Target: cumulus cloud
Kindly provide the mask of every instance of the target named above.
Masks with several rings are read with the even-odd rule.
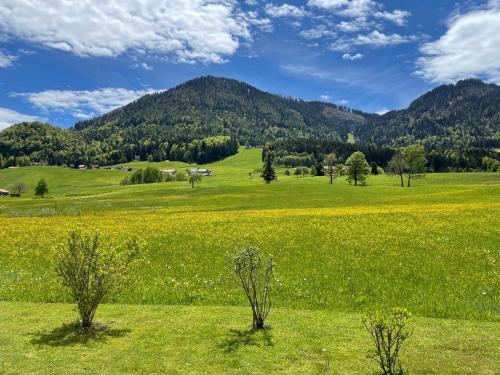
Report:
[[[104,89],[75,91],[69,90],[48,90],[39,92],[25,93],[12,93],[11,96],[22,97],[34,106],[44,111],[54,111],[66,113],[81,119],[92,117],[112,110],[127,104],[140,97],[149,93],[155,92],[155,90],[129,90],[121,88],[102,88]]]
[[[265,13],[271,17],[298,17],[298,18],[306,16],[307,12],[302,8],[292,5],[286,3],[280,6],[272,4],[267,4],[265,8]]]
[[[438,83],[450,82],[469,77],[477,77],[500,83],[500,0],[490,1],[488,9],[476,10],[456,15],[449,21],[447,31],[438,40],[426,43],[421,48],[422,56],[417,62],[419,69],[416,73],[430,81]]]
[[[359,17],[349,21],[341,21],[336,27],[340,30],[344,32],[357,32],[363,30],[368,29],[373,26],[373,23],[368,21],[366,17]]]
[[[374,15],[375,18],[384,19],[388,21],[392,22],[399,26],[403,26],[406,25],[407,19],[411,14],[410,12],[401,10],[395,10],[392,12],[385,11],[381,12],[375,12]]]
[[[318,39],[326,37],[332,37],[336,35],[336,33],[330,28],[325,25],[320,25],[310,29],[304,30],[300,32],[300,34],[303,38],[308,39]]]
[[[380,47],[391,46],[410,42],[416,40],[416,37],[412,36],[404,36],[396,33],[390,34],[385,34],[376,30],[366,35],[358,35],[355,41],[355,44],[360,45],[367,45],[375,47]]]
[[[131,66],[134,68],[138,68],[150,71],[153,70],[153,67],[150,65],[144,62],[140,63],[136,63]]]
[[[395,33],[393,34],[385,34],[376,30],[368,34],[360,34],[355,37],[345,37],[337,40],[330,46],[330,50],[342,52],[350,51],[355,46],[368,46],[372,48],[379,48],[398,45],[411,42],[418,39],[414,36],[406,36]]]
[[[336,14],[347,17],[362,17],[366,16],[371,13],[375,9],[379,8],[380,4],[372,0],[309,0],[307,5],[334,11]]]
[[[14,124],[22,122],[29,122],[31,121],[42,120],[41,118],[34,116],[24,114],[5,108],[0,108],[0,131]]]
[[[360,53],[353,55],[346,53],[347,54],[343,54],[342,57],[343,59],[349,61],[353,61],[362,59],[364,55]]]
[[[183,62],[193,62],[197,61],[220,63],[237,51],[241,41],[251,41],[251,27],[259,23],[259,19],[253,19],[239,9],[237,2],[233,0],[135,0],[119,1],[85,0],[74,1],[60,0],[45,1],[35,0],[3,0],[0,4],[0,32],[3,36],[20,38],[45,47],[70,52],[80,56],[115,56],[131,51],[172,56],[175,60]]]
[[[0,68],[6,68],[12,66],[13,62],[17,59],[17,57],[9,54],[1,50],[0,51]]]

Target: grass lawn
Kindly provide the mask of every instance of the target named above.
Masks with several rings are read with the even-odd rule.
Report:
[[[373,374],[377,367],[366,356],[372,345],[361,323],[360,315],[321,311],[277,309],[270,315],[271,328],[263,332],[248,331],[249,310],[238,307],[222,307],[104,305],[98,313],[97,320],[108,325],[107,330],[84,336],[76,334],[71,324],[75,316],[70,305],[54,304],[0,303],[0,371],[4,374],[127,374],[131,373],[154,374],[265,374],[273,373],[294,374]],[[415,335],[407,340],[407,347],[403,349],[401,359],[414,375],[479,374],[495,375],[500,369],[500,329],[495,323],[458,320],[415,318]]]
[[[407,308],[416,315],[417,330],[402,358],[414,374],[499,374],[500,279],[498,273],[500,241],[500,173],[431,174],[414,181],[413,188],[400,188],[398,178],[382,175],[369,177],[368,186],[352,187],[341,177],[331,186],[326,177],[284,177],[284,169],[278,169],[279,182],[264,185],[255,169],[261,167],[260,150],[252,149],[207,166],[215,173],[193,189],[186,181],[119,187],[120,180],[130,172],[114,170],[75,170],[54,167],[24,168],[0,170],[0,188],[10,188],[16,181],[24,181],[30,188],[21,198],[0,197],[0,367],[0,372],[13,373],[297,373],[370,374],[375,369],[365,357],[370,341],[360,322],[360,314],[372,309],[399,306]],[[121,242],[136,234],[145,242],[142,265],[134,274],[135,282],[100,311],[98,320],[110,324],[110,331],[85,341],[63,326],[75,320],[66,291],[61,288],[54,273],[53,248],[65,239],[68,229],[77,226],[100,230],[107,240]],[[265,337],[247,332],[248,317],[242,293],[231,275],[229,257],[244,245],[255,245],[275,259],[276,267],[272,328]],[[48,182],[50,193],[45,200],[33,197],[33,188],[42,176]],[[160,167],[191,168],[187,163],[129,163],[135,169],[149,165]]]

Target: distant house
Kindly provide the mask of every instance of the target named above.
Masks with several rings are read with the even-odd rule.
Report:
[[[9,191],[4,189],[0,189],[0,196],[9,196],[10,194],[10,192]]]
[[[175,175],[177,171],[175,170],[177,169],[164,169],[160,170],[160,172],[168,175]]]
[[[202,169],[199,168],[195,169],[191,169],[190,171],[190,175],[194,175],[198,174],[206,176],[211,176],[212,174],[211,170],[209,169]]]

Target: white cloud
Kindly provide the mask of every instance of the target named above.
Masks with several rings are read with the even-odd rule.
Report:
[[[500,83],[500,0],[490,1],[488,9],[476,10],[454,16],[449,22],[447,31],[438,40],[424,44],[421,48],[422,56],[417,63],[419,69],[416,73],[430,81],[438,83],[450,82],[469,77],[477,77]]]
[[[266,14],[272,17],[303,17],[307,15],[307,12],[302,8],[292,5],[286,4],[279,6],[272,4],[267,4],[265,8]]]
[[[17,59],[17,57],[9,54],[0,50],[0,68],[6,68],[12,66],[13,62]]]
[[[394,23],[399,26],[403,26],[406,25],[407,19],[411,14],[410,12],[401,10],[394,10],[393,12],[389,12],[385,11],[381,12],[375,12],[374,15],[375,18],[385,19],[386,20]]]
[[[353,46],[368,46],[374,48],[379,48],[398,45],[400,44],[407,43],[417,40],[416,36],[404,36],[396,33],[387,35],[375,30],[368,34],[360,34],[355,37],[349,38],[341,38],[334,42],[330,47],[331,50],[336,51],[344,52],[352,50]]]
[[[321,101],[330,102],[332,98],[331,97],[330,95],[322,94],[321,96],[320,94],[320,99]]]
[[[306,30],[301,31],[300,34],[303,38],[308,39],[319,39],[325,37],[331,37],[336,35],[337,34],[328,27],[324,25],[319,25],[319,26]]]
[[[347,17],[364,17],[372,13],[376,9],[380,7],[380,4],[372,0],[309,0],[307,5],[334,11],[336,14]]]
[[[359,53],[353,55],[346,53],[347,54],[343,54],[342,57],[344,60],[351,61],[359,60],[363,58],[364,56],[363,54]]]
[[[140,63],[136,63],[131,66],[134,68],[141,68],[145,70],[149,70],[149,71],[153,70],[153,67],[150,65],[144,62]]]
[[[369,23],[366,17],[358,17],[353,20],[349,21],[341,21],[337,26],[338,29],[344,32],[356,32],[358,31],[367,29],[374,25],[370,22]]]
[[[138,98],[149,93],[155,92],[155,90],[139,90],[137,91],[120,88],[102,88],[104,89],[76,91],[66,90],[49,90],[40,92],[28,93],[13,93],[11,96],[23,97],[34,106],[44,111],[54,111],[66,113],[81,119],[95,116],[99,114],[105,113],[129,103]]]
[[[38,120],[42,120],[41,118],[24,114],[5,108],[0,108],[0,131],[14,124],[22,122],[29,122]]]
[[[86,0],[73,1],[61,0],[42,1],[38,0],[2,0],[0,4],[0,35],[20,38],[45,47],[71,52],[79,56],[116,56],[129,51],[170,56],[180,62],[193,62],[197,61],[220,63],[237,51],[241,41],[251,41],[251,28],[260,21],[241,11],[235,0],[134,0],[120,1]]]

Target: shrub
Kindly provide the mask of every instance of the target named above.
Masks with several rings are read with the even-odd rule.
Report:
[[[363,323],[370,334],[375,347],[374,353],[369,357],[376,361],[380,368],[382,375],[403,375],[404,372],[399,360],[400,349],[407,338],[411,336],[413,331],[409,326],[409,321],[411,314],[408,310],[401,308],[393,308],[390,312],[384,312],[370,313],[363,318]]]
[[[124,186],[129,185],[130,182],[128,176],[125,176],[120,182],[120,186]]]
[[[129,182],[131,184],[142,184],[144,181],[144,173],[143,169],[137,169],[131,176]]]
[[[234,258],[234,267],[236,275],[240,281],[245,294],[252,311],[253,324],[252,322],[253,329],[263,329],[267,317],[271,308],[271,304],[270,293],[272,288],[271,283],[273,275],[274,264],[272,258],[267,259],[263,256],[259,254],[259,248],[250,246],[242,249],[240,253]]]
[[[156,168],[147,166],[149,167],[145,168],[143,176],[143,182],[147,184],[150,183],[154,183],[163,181],[162,180],[162,175],[160,171]]]
[[[188,178],[188,174],[185,172],[181,170],[177,171],[177,172],[175,177],[177,181],[186,181]]]
[[[63,285],[69,289],[72,297],[76,303],[82,326],[85,330],[91,328],[95,313],[100,303],[121,290],[129,280],[129,272],[134,265],[140,250],[139,242],[135,239],[131,240],[121,247],[108,244],[102,244],[99,232],[91,233],[77,229],[69,231],[67,243],[60,245],[57,249],[57,257],[58,263],[56,269],[57,274],[61,277]]]

